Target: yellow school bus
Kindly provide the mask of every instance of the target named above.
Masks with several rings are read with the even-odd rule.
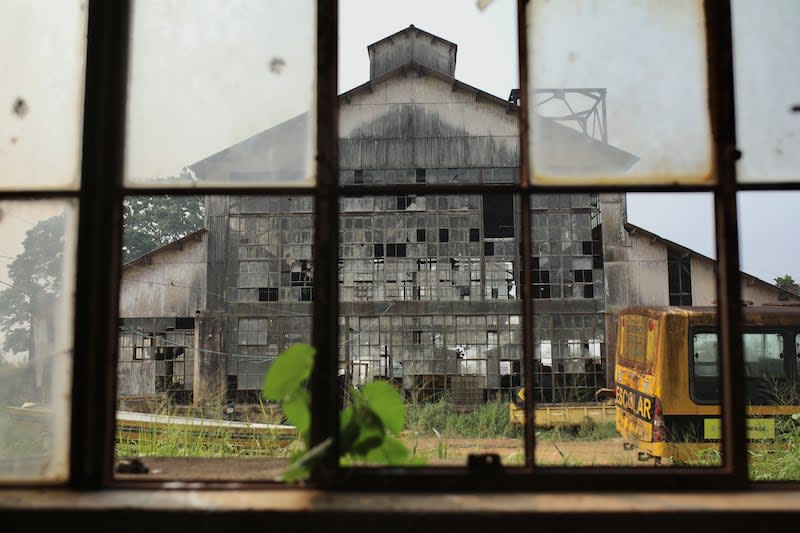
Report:
[[[719,336],[716,307],[631,307],[619,313],[615,376],[616,429],[626,439],[626,446],[639,448],[639,459],[689,461],[699,458],[706,449],[720,449],[721,426],[720,413]],[[782,422],[800,410],[800,381],[798,371],[800,363],[800,307],[776,306],[743,306],[743,341],[746,382],[748,440],[751,447],[768,446],[774,440]]]

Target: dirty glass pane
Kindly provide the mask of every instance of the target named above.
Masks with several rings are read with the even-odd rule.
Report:
[[[285,467],[290,454],[298,442],[298,428],[284,417],[280,402],[267,401],[261,394],[265,374],[282,351],[295,344],[311,342],[313,293],[313,198],[306,196],[160,196],[127,196],[124,201],[123,260],[119,307],[116,475],[135,475],[138,479],[221,478],[269,480]],[[248,468],[230,469],[208,460],[212,458],[245,457]]]
[[[712,196],[707,193],[608,193],[534,194],[530,200],[532,236],[531,277],[534,315],[533,332],[535,422],[537,427],[536,460],[537,465],[582,467],[608,465],[634,467],[683,464],[717,464],[719,442],[696,437],[696,428],[703,420],[685,407],[692,404],[688,331],[695,323],[674,327],[673,319],[656,313],[673,305],[705,312],[697,323],[714,332],[716,296]],[[673,331],[680,332],[679,351],[659,354],[655,350],[668,340],[674,344]],[[710,457],[689,454],[704,446],[714,450]],[[634,316],[625,312],[631,306],[640,306]],[[680,374],[682,382],[673,381]],[[652,309],[645,315],[642,308]]]
[[[346,0],[340,2],[339,86],[340,184],[349,185],[517,183],[519,178],[518,60],[516,2],[492,2],[481,9],[481,3],[452,0],[431,2],[417,0],[405,2]]]
[[[201,187],[205,185],[254,186],[301,186],[314,184],[315,124],[315,58],[316,42],[315,3],[310,0],[270,2],[240,0],[221,2],[210,0],[183,0],[171,2],[140,0],[133,3],[127,123],[125,181],[130,186],[178,186]]]
[[[375,388],[387,383],[395,390],[399,422],[388,437],[404,444],[407,455],[389,456],[403,464],[465,465],[468,453],[497,453],[503,465],[524,464],[523,430],[520,420],[510,418],[510,407],[522,382],[522,338],[519,264],[515,244],[519,229],[519,205],[512,194],[488,195],[405,195],[350,197],[341,200],[339,274],[340,312],[339,379],[343,413],[358,412],[361,397],[374,398]],[[343,458],[343,465],[380,464],[380,457],[353,453]],[[367,432],[369,428],[344,425],[342,437],[346,444],[352,433]],[[360,423],[367,419],[363,416],[353,418]]]
[[[711,142],[707,106],[706,52],[702,3],[692,0],[669,2],[627,0],[612,2],[593,0],[573,0],[555,1],[535,0],[527,3],[528,68],[529,86],[527,98],[532,181],[541,184],[566,185],[592,183],[656,184],[661,183],[711,183]]]
[[[31,2],[24,0],[10,0],[0,3],[0,71],[3,79],[0,90],[0,187],[7,189],[35,189],[76,188],[79,180],[82,124],[87,2],[78,0],[52,0]]]
[[[792,0],[776,0],[764,3],[734,0],[732,4],[737,138],[737,144],[742,154],[737,166],[737,175],[740,182],[783,182],[800,180],[800,98],[797,89],[800,84],[800,72],[793,67],[800,52],[800,35],[797,31],[800,20],[800,5]]]
[[[68,452],[70,417],[70,393],[72,369],[72,342],[75,247],[77,209],[72,201],[0,201],[0,234],[2,238],[2,254],[0,258],[0,404],[4,412],[0,418],[0,481],[41,482],[64,481],[68,475]]]
[[[800,192],[750,191],[739,193],[737,198],[740,223],[742,269],[755,277],[743,280],[743,297],[753,310],[759,306],[772,304],[774,311],[771,318],[762,318],[755,327],[748,328],[745,321],[745,388],[748,402],[755,405],[748,414],[747,426],[750,436],[748,453],[750,478],[757,481],[800,480],[800,467],[795,452],[799,421],[791,415],[797,412],[800,401],[799,375],[800,361],[797,339],[800,334],[800,291],[798,287],[796,267],[800,258],[791,243],[795,240],[795,221],[794,208],[800,200]],[[779,319],[782,325],[774,324]]]

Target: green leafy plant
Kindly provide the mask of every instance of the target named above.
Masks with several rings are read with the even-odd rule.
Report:
[[[342,463],[396,465],[414,463],[405,445],[398,436],[405,426],[405,405],[400,395],[390,383],[382,381],[372,381],[359,390],[351,388],[348,396],[349,404],[340,412],[340,430],[339,453]],[[281,481],[294,482],[306,479],[315,465],[325,457],[332,444],[329,438],[314,447],[310,447],[310,396],[307,385],[313,366],[316,349],[309,344],[297,343],[284,350],[273,363],[265,375],[261,394],[265,399],[279,403],[287,421],[294,426],[304,447],[298,449],[291,457],[289,467],[278,477]]]

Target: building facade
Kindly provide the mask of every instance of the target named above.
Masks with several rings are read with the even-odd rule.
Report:
[[[383,185],[408,185],[419,191],[436,184],[512,184],[519,179],[519,92],[513,89],[504,100],[455,79],[457,45],[412,26],[369,46],[370,81],[340,95],[340,183],[347,187],[340,204],[338,277],[340,300],[339,368],[346,383],[357,386],[378,378],[395,382],[409,401],[428,401],[446,397],[458,404],[469,405],[507,396],[523,381],[521,298],[521,210],[518,197],[499,188],[480,194],[375,193]],[[659,237],[647,246],[653,235],[627,223],[624,194],[542,194],[531,197],[531,289],[534,300],[534,372],[539,402],[588,401],[598,388],[609,386],[613,362],[616,311],[629,304],[707,304],[713,300],[713,261]],[[270,361],[294,342],[310,342],[313,293],[313,199],[309,196],[207,196],[204,280],[195,284],[206,292],[187,348],[194,342],[193,377],[182,380],[197,401],[207,393],[241,401],[256,400]],[[218,181],[296,175],[304,138],[308,133],[308,116],[301,115],[189,166],[198,180]],[[535,128],[548,168],[606,168],[618,174],[636,164],[637,157],[606,143],[604,122],[596,139],[580,124],[539,115]],[[604,105],[604,90],[586,89],[593,103]],[[765,300],[781,291],[774,286],[759,282]],[[544,101],[563,96],[561,91],[543,89]],[[124,291],[123,299],[143,298]],[[679,269],[690,256],[692,268]],[[134,318],[133,308],[124,307],[128,317]]]

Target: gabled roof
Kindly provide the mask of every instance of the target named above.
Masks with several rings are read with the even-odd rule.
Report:
[[[344,99],[347,103],[354,95],[366,92],[372,92],[375,85],[382,83],[397,77],[404,77],[413,72],[416,72],[425,76],[430,76],[444,81],[452,85],[454,90],[461,90],[475,94],[476,98],[498,104],[509,108],[509,110],[518,111],[518,106],[510,106],[508,100],[494,95],[460,81],[437,70],[420,64],[414,61],[410,61],[374,79],[357,86],[339,95],[339,101]]]
[[[297,184],[310,177],[301,174],[313,172],[313,168],[307,168],[311,157],[308,153],[309,134],[313,129],[308,113],[303,113],[190,165],[200,181],[212,179],[224,181],[232,179],[239,183],[251,181]],[[640,159],[635,155],[600,141],[551,119],[538,117],[535,134],[546,148],[536,153],[541,167],[549,172],[574,174],[586,171],[594,173],[615,173],[626,172]],[[476,100],[504,107],[507,112],[518,114],[520,109],[517,103],[494,95],[460,81],[444,72],[411,60],[339,95],[339,104],[348,103],[356,95],[374,91],[375,86],[412,73],[437,79],[451,85],[454,91],[464,91],[474,94]],[[456,44],[411,25],[370,45],[367,50],[372,51],[404,34],[422,35],[432,41],[452,47],[454,62]]]
[[[392,41],[402,34],[407,34],[414,31],[419,35],[420,34],[427,36],[433,41],[437,41],[447,45],[457,51],[457,46],[455,43],[416,27],[412,23],[407,27],[402,29],[367,46],[368,50],[372,49],[381,44]]]
[[[652,243],[657,242],[662,243],[668,247],[705,261],[712,263],[716,265],[717,261],[707,256],[647,230],[639,226],[626,222],[623,226],[630,235],[640,234],[650,239]],[[800,296],[750,274],[740,271],[740,275],[742,279],[753,284],[758,284],[784,293],[790,297],[800,301]]]
[[[128,269],[145,264],[149,264],[153,256],[168,250],[179,248],[188,241],[201,239],[202,235],[208,232],[207,228],[201,228],[178,239],[156,248],[129,261],[122,265],[122,270]]]
[[[224,176],[223,181],[234,180],[238,183],[245,183],[249,181],[271,181],[295,184],[309,177],[301,175],[309,159],[308,148],[309,130],[310,126],[308,113],[303,113],[220,151],[188,166],[197,175],[199,182],[214,176]]]

